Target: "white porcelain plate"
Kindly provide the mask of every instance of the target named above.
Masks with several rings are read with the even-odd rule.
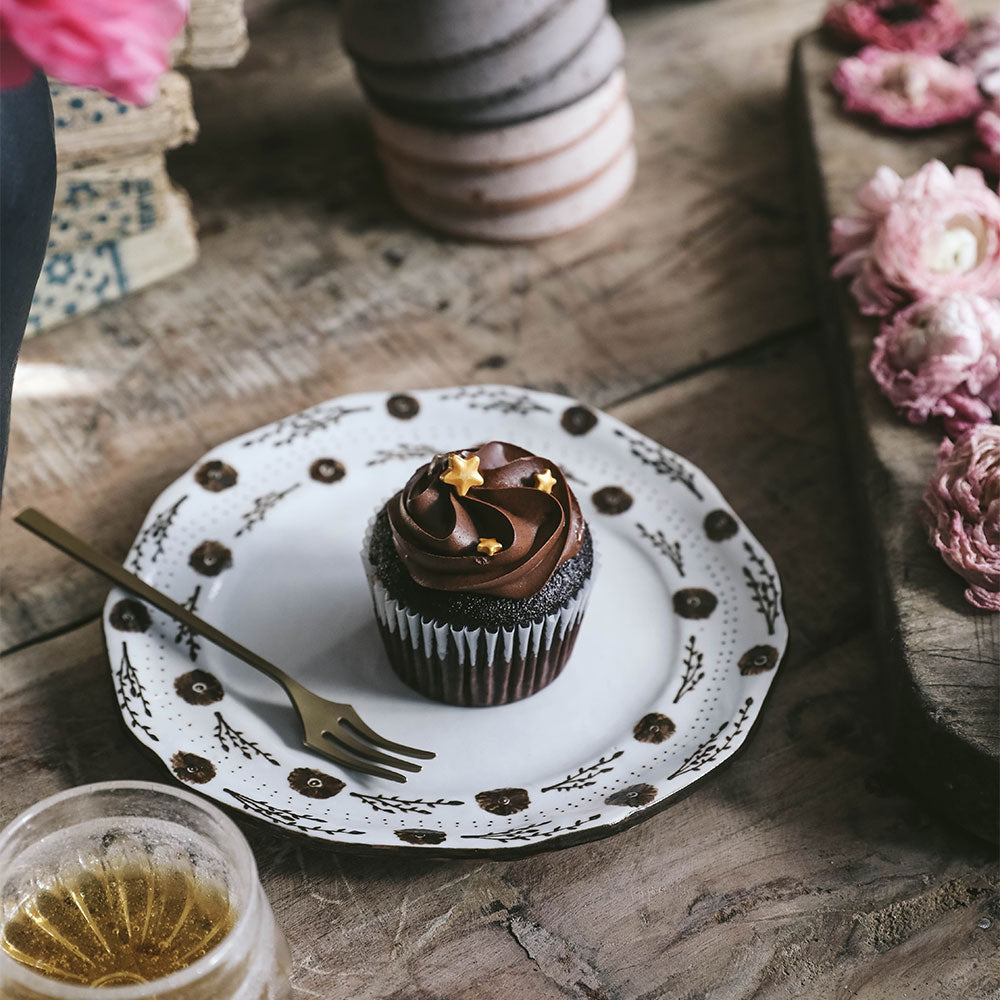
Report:
[[[474,386],[391,395],[374,392],[335,399],[218,446],[164,492],[154,504],[127,558],[127,567],[323,695],[351,703],[374,728],[394,740],[438,752],[405,786],[342,769],[302,748],[294,712],[278,685],[119,590],[107,600],[103,621],[115,687],[125,723],[180,779],[222,803],[284,829],[342,845],[455,854],[521,855],[604,836],[649,815],[737,752],[756,719],[787,641],[779,584],[773,563],[707,478],[687,461],[611,417],[559,396],[504,386]],[[430,456],[492,439],[509,440],[556,462],[570,478],[598,548],[598,575],[573,656],[557,681],[527,700],[495,708],[458,708],[432,702],[407,688],[391,671],[380,643],[359,553],[365,526],[375,511]]]

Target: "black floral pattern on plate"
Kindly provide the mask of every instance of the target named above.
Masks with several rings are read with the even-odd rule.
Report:
[[[738,531],[738,525],[736,521],[726,510],[717,509],[710,512],[705,518],[703,524],[706,535],[711,541],[720,542],[733,537]]]
[[[702,588],[687,588],[676,591],[673,598],[674,611],[683,618],[692,619],[704,619],[709,617],[715,609],[718,602],[716,596],[709,590]]]
[[[475,797],[477,803],[481,809],[494,814],[504,816],[513,814],[522,811],[527,808],[530,802],[528,792],[522,788],[501,788],[477,793]]]
[[[109,617],[109,624],[117,630],[128,632],[144,632],[151,626],[151,620],[149,612],[145,605],[138,600],[129,598],[118,601],[112,608]]]
[[[657,794],[657,788],[647,783],[639,783],[617,791],[610,795],[604,800],[606,804],[614,806],[626,806],[632,808],[638,808],[648,804],[654,800]]]
[[[401,420],[408,420],[416,416],[420,409],[420,405],[417,399],[410,395],[406,394],[396,394],[389,397],[386,403],[386,407],[389,414],[394,417]]]
[[[219,460],[212,460],[202,464],[195,473],[195,479],[202,487],[211,492],[221,492],[235,485],[238,478],[238,473],[233,467]]]
[[[174,682],[175,689],[178,695],[186,702],[193,705],[207,705],[222,700],[224,693],[222,685],[214,675],[202,670],[194,670],[178,676]]]
[[[660,713],[647,713],[635,726],[633,730],[634,738],[641,742],[659,744],[671,737],[676,731],[675,723],[668,717]]]
[[[171,757],[171,766],[174,773],[181,781],[192,784],[204,784],[212,780],[216,774],[215,766],[210,760],[189,752],[179,751]]]
[[[753,647],[743,654],[738,661],[739,672],[743,675],[756,675],[773,669],[777,664],[779,655],[778,650],[771,645],[761,644]]]
[[[189,565],[198,573],[207,576],[216,576],[232,566],[232,554],[229,548],[220,542],[207,539],[194,549],[189,558]]]
[[[618,486],[606,486],[596,491],[592,496],[592,500],[596,508],[600,513],[608,515],[618,515],[628,510],[633,505],[633,498],[627,491]]]
[[[589,409],[581,405],[575,405],[568,408],[563,412],[560,422],[563,429],[568,433],[575,436],[581,436],[587,434],[597,423],[597,416]]]
[[[339,794],[346,786],[342,780],[315,769],[300,767],[291,771],[288,776],[288,783],[294,790],[307,797],[315,799],[327,799]]]
[[[309,474],[313,480],[326,484],[331,484],[343,479],[346,474],[346,467],[339,461],[332,458],[318,458],[310,465]]]
[[[443,831],[427,829],[401,829],[394,831],[395,836],[399,839],[407,843],[415,845],[434,845],[442,843],[446,839],[446,835]]]

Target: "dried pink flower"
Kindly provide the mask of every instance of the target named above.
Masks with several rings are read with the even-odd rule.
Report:
[[[975,128],[978,145],[973,154],[973,161],[987,174],[993,177],[1000,176],[1000,97],[993,101],[992,107],[980,113],[976,120]]]
[[[0,87],[23,85],[37,69],[69,84],[100,88],[125,102],[148,103],[156,94],[156,80],[168,68],[167,45],[183,26],[188,10],[188,0],[4,0],[0,18]]]
[[[982,107],[983,101],[973,71],[949,62],[938,55],[907,52],[891,52],[870,45],[855,56],[844,59],[835,70],[832,79],[833,86],[842,96],[846,111],[874,116],[885,125],[910,130],[926,129],[969,118]]]
[[[1000,612],[1000,425],[982,424],[971,429],[956,442],[945,439],[940,446],[936,471],[925,492],[922,516],[932,545],[937,549],[948,566],[962,577],[969,585],[965,592],[966,599],[976,607]]]
[[[964,40],[949,53],[949,57],[959,65],[969,68],[976,76],[980,87],[988,96],[1000,97],[1000,13],[974,20]]]
[[[942,52],[955,46],[965,34],[967,25],[951,0],[838,0],[828,7],[822,23],[841,40],[856,46],[871,44],[893,51]]]
[[[979,169],[958,166],[953,173],[939,161],[931,161],[905,180],[889,167],[880,167],[873,178],[856,195],[861,214],[836,218],[831,226],[831,253],[840,259],[832,270],[835,277],[852,276],[851,289],[863,314],[885,316],[908,302],[925,297],[942,297],[958,291],[990,297],[1000,297],[1000,197],[986,185]]]
[[[923,423],[931,416],[942,416],[949,435],[958,436],[975,423],[988,422],[1000,406],[1000,302],[979,296],[955,293],[942,299],[923,299],[902,310],[884,324],[875,340],[870,369],[882,391],[896,408],[913,423]]]

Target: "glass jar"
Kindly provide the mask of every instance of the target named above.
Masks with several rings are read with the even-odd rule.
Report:
[[[5,1000],[288,1000],[290,955],[261,886],[249,844],[232,821],[204,799],[169,786],[147,782],[119,781],[80,786],[39,802],[15,819],[0,835],[0,996]],[[129,947],[159,954],[176,941],[166,933],[176,923],[208,942],[215,932],[220,940],[188,965],[146,982],[133,968],[107,973],[101,966],[124,939]],[[7,953],[15,940],[23,948],[31,948],[63,972],[72,966],[77,981],[63,982],[40,973]],[[190,918],[195,906],[204,923],[194,926]],[[104,920],[117,921],[110,936]]]

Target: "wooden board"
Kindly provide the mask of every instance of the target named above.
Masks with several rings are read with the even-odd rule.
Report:
[[[0,538],[4,593],[0,644],[29,643],[0,661],[0,824],[41,796],[84,782],[120,777],[165,779],[119,724],[98,625],[72,623],[97,611],[106,587],[9,523],[18,504],[37,503],[110,551],[123,554],[156,493],[215,442],[313,402],[354,389],[501,380],[575,392],[693,459],[714,479],[774,556],[785,586],[792,642],[757,732],[745,752],[688,798],[620,837],[511,863],[346,857],[241,821],[293,954],[293,1000],[843,1000],[998,1000],[1000,893],[994,848],[929,814],[905,792],[890,764],[860,541],[847,500],[837,424],[828,396],[797,213],[784,99],[790,45],[820,15],[823,0],[728,0],[616,3],[625,34],[642,161],[634,200],[592,230],[539,247],[499,250],[437,239],[413,227],[392,207],[379,180],[357,93],[337,49],[336,5],[324,0],[262,0],[274,9],[253,24],[251,52],[238,68],[193,79],[202,138],[171,161],[171,170],[193,195],[204,250],[198,269],[30,343],[14,408],[14,434]]]
[[[598,406],[620,401],[809,320],[812,313],[794,203],[784,195],[791,180],[781,93],[790,34],[815,15],[813,0],[780,0],[747,10],[742,0],[721,0],[713,9],[730,27],[722,34],[699,5],[638,5],[622,11],[640,155],[638,182],[623,206],[578,234],[527,247],[498,248],[439,238],[410,223],[392,203],[380,175],[359,92],[340,49],[336,9],[326,0],[287,4],[254,32],[254,43],[243,64],[229,71],[193,75],[200,141],[170,156],[170,173],[190,192],[200,226],[201,256],[196,269],[32,340],[23,349],[15,391],[5,504],[11,512],[28,503],[62,516],[74,530],[122,557],[156,494],[211,445],[342,392],[502,380],[572,393]],[[0,525],[0,650],[96,614],[101,588],[84,569],[66,568],[6,520]]]
[[[916,789],[939,809],[982,836],[997,840],[1000,778],[1000,615],[975,610],[962,599],[963,585],[928,544],[917,516],[943,431],[937,425],[917,429],[898,418],[878,390],[867,368],[878,321],[860,315],[847,289],[829,280],[828,220],[852,212],[854,192],[884,163],[906,177],[934,157],[952,166],[968,159],[969,126],[947,129],[917,139],[868,126],[843,114],[827,81],[842,54],[828,47],[819,33],[804,36],[796,50],[793,79],[809,203],[812,246],[830,358],[839,384],[844,420],[850,434],[854,480],[867,532],[887,693],[900,763]]]
[[[996,951],[1000,922],[1000,881],[991,847],[930,817],[903,789],[886,763],[889,751],[876,684],[876,647],[866,619],[860,560],[844,495],[836,426],[825,388],[822,358],[813,332],[789,337],[620,405],[614,412],[648,434],[681,448],[717,480],[776,559],[785,587],[793,638],[756,734],[742,754],[687,798],[640,826],[603,841],[514,862],[432,861],[420,858],[346,856],[234,817],[252,842],[265,887],[293,949],[294,1000],[738,1000],[995,999],[1000,978]],[[108,777],[165,780],[166,769],[146,756],[119,722],[100,627],[94,622],[3,659],[0,671],[0,826],[41,795]]]

